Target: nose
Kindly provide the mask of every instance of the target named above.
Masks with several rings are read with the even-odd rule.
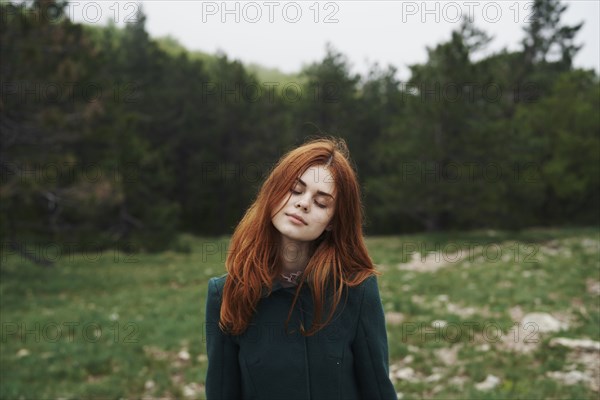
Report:
[[[307,203],[303,200],[299,200],[296,204],[295,206],[296,208],[300,208],[305,211],[308,209]]]

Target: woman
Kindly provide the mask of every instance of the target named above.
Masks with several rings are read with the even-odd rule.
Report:
[[[343,139],[322,139],[310,141],[286,154],[273,168],[260,190],[255,201],[245,214],[231,238],[226,263],[227,274],[209,280],[206,314],[208,368],[206,382],[207,399],[275,399],[279,400],[304,399],[398,399],[388,374],[388,348],[384,314],[374,267],[363,241],[360,189]]]

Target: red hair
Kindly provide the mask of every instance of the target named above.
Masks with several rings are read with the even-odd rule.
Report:
[[[279,251],[280,234],[271,222],[284,198],[291,195],[290,190],[299,176],[312,166],[327,166],[334,180],[336,194],[334,215],[331,221],[333,229],[325,231],[311,243],[309,260],[300,281],[285,324],[286,328],[302,287],[305,283],[311,288],[314,305],[314,317],[312,326],[307,332],[301,324],[300,331],[304,336],[311,336],[329,323],[339,303],[345,288],[358,285],[370,276],[381,274],[375,269],[365,246],[362,229],[363,219],[363,209],[357,176],[350,162],[349,153],[344,140],[335,138],[317,138],[309,141],[285,154],[271,170],[269,175],[262,185],[253,204],[249,207],[232,235],[225,264],[228,274],[224,287],[220,316],[220,326],[222,330],[234,335],[242,334],[246,329],[265,289],[270,293],[272,284],[282,270]],[[333,304],[326,320],[322,321],[323,307],[331,289]]]

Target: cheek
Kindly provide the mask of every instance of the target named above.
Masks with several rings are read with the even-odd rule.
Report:
[[[323,210],[318,210],[320,211],[315,219],[319,224],[321,224],[325,225],[329,223],[333,216],[334,215],[333,210],[327,209]]]
[[[284,209],[287,204],[290,200],[291,196],[286,195],[275,208],[272,215],[272,219],[276,217],[277,216],[281,218],[284,217],[283,212],[284,214]]]

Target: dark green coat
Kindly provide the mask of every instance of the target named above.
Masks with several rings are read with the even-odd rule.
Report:
[[[331,323],[313,336],[303,337],[297,330],[301,318],[305,329],[309,329],[312,321],[313,305],[310,289],[304,285],[287,329],[296,333],[285,334],[284,323],[288,315],[296,288],[285,288],[276,282],[269,297],[265,292],[246,332],[238,336],[225,335],[218,327],[221,301],[226,275],[209,279],[206,315],[208,369],[206,377],[206,394],[208,400],[230,399],[235,400],[295,400],[342,400],[365,399],[397,400],[395,389],[389,378],[388,363],[388,347],[384,313],[381,301],[376,277],[372,276],[356,287],[348,289],[347,302],[342,298]]]

